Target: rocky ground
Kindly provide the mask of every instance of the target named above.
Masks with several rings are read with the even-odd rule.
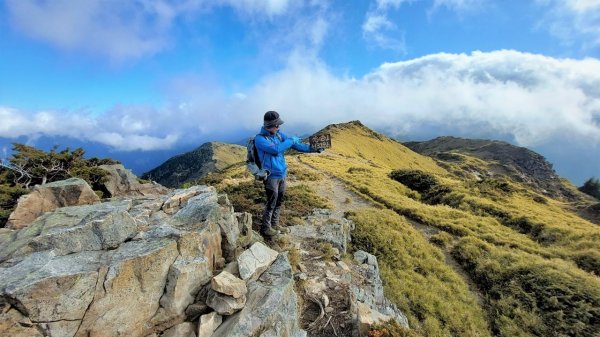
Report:
[[[376,258],[365,252],[348,253],[353,224],[344,218],[340,209],[316,210],[299,225],[267,242],[254,232],[249,213],[235,213],[226,195],[220,195],[212,187],[196,186],[183,190],[167,191],[154,188],[143,196],[138,187],[132,196],[125,192],[110,199],[80,202],[75,196],[87,191],[81,180],[51,185],[52,191],[38,190],[39,195],[61,196],[61,204],[54,206],[20,228],[0,229],[0,336],[213,336],[365,336],[371,323],[392,318],[407,326],[406,319],[384,296]],[[343,207],[351,196],[343,196]],[[355,205],[361,201],[351,200]]]

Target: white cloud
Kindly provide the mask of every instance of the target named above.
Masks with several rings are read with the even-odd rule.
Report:
[[[593,59],[578,60],[560,59],[514,51],[503,50],[488,53],[476,52],[469,54],[435,54],[407,61],[384,64],[361,79],[333,75],[324,64],[314,60],[308,62],[300,55],[291,59],[284,70],[267,75],[256,84],[233,95],[219,94],[219,90],[195,99],[190,98],[165,107],[118,106],[97,118],[78,112],[43,112],[29,113],[8,108],[0,108],[0,119],[8,122],[0,124],[0,137],[49,135],[66,136],[96,141],[124,150],[143,149],[166,149],[182,141],[192,142],[203,137],[223,137],[235,131],[255,132],[260,125],[264,111],[273,109],[279,111],[286,122],[284,131],[301,134],[314,131],[328,124],[358,119],[369,126],[399,136],[427,133],[426,127],[435,128],[446,134],[477,136],[510,135],[518,144],[526,146],[542,145],[552,142],[583,142],[600,147],[600,61]]]
[[[567,44],[580,44],[583,49],[590,49],[600,47],[600,0],[537,0],[537,3],[548,10],[540,21],[540,26],[547,28],[551,33]]]
[[[88,52],[107,56],[115,60],[120,60],[139,57],[143,55],[156,53],[166,47],[168,42],[166,35],[180,9],[188,9],[191,2],[183,2],[180,8],[165,1],[137,0],[133,1],[101,0],[72,1],[68,0],[43,1],[29,0],[7,0],[6,4],[10,17],[10,21],[16,29],[33,38],[67,50],[84,50]]]
[[[314,4],[305,5],[299,0],[139,0],[124,1],[116,0],[87,0],[83,1],[61,0],[46,1],[30,0],[5,0],[10,25],[18,31],[34,39],[42,41],[58,48],[73,51],[85,51],[91,54],[101,55],[117,61],[132,59],[157,53],[169,47],[171,43],[170,33],[180,17],[192,17],[189,21],[198,20],[212,8],[227,6],[232,8],[250,21],[271,20],[275,17],[288,14],[302,7],[319,5],[317,0]],[[319,33],[309,32],[312,36]]]
[[[405,53],[406,49],[404,33],[388,18],[387,9],[389,7],[401,6],[402,1],[378,1],[377,7],[366,14],[365,20],[362,25],[363,38],[364,38],[366,42],[379,48],[392,50],[401,53]]]

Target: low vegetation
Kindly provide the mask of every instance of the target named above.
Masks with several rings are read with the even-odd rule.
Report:
[[[18,198],[22,195],[27,193],[35,186],[72,177],[78,177],[84,179],[98,194],[103,195],[102,183],[108,173],[98,166],[102,165],[119,163],[113,159],[84,158],[85,152],[81,147],[74,150],[67,148],[60,151],[55,147],[46,152],[24,144],[14,143],[11,157],[0,163],[0,227],[4,226],[15,206]]]
[[[589,195],[597,199],[600,199],[600,180],[597,179],[593,177],[589,179],[579,188],[580,191]]]
[[[474,295],[470,293],[467,284],[445,262],[444,254],[437,248],[433,246],[402,217],[392,211],[384,209],[367,209],[347,214],[357,227],[353,232],[353,248],[370,251],[378,257],[379,264],[385,284],[386,293],[408,317],[410,327],[422,336],[489,336],[489,328]]]
[[[390,215],[376,215],[377,220],[367,221],[364,215],[353,214],[355,221],[368,224],[370,232],[356,232],[363,237],[357,243],[379,254],[387,293],[398,306],[410,313],[411,325],[423,334],[434,335],[442,331],[441,335],[554,336],[594,336],[600,329],[600,305],[598,298],[600,267],[600,228],[571,211],[571,205],[562,200],[558,200],[531,186],[499,175],[488,175],[490,168],[486,162],[463,154],[460,161],[445,161],[442,168],[428,158],[404,152],[403,146],[388,140],[370,137],[360,126],[347,124],[330,130],[334,147],[321,156],[302,157],[302,161],[315,168],[339,178],[350,188],[399,216],[403,216],[426,227],[434,227],[440,231],[427,242],[424,238],[415,239],[409,230],[389,230],[390,223],[402,223],[402,220],[389,221]],[[439,274],[433,272],[427,273],[421,284],[411,284],[413,290],[407,290],[399,283],[416,278],[405,269],[421,272],[432,266],[427,262],[406,266],[407,256],[418,261],[429,261],[424,251],[436,252],[440,249],[452,254],[484,297],[480,307],[474,302],[473,307],[484,312],[489,325],[469,324],[474,329],[465,334],[461,323],[439,311],[425,309],[438,307],[449,295],[432,284]],[[431,288],[416,300],[415,293],[427,287]],[[414,250],[412,242],[418,242],[419,250]],[[441,259],[439,264],[448,267]],[[452,312],[456,308],[444,308]]]
[[[250,174],[246,172],[245,165],[240,164],[231,166],[231,167],[219,173],[212,173],[198,181],[197,183],[215,186],[219,192],[226,193],[236,211],[252,213],[255,229],[259,229],[259,222],[262,217],[265,201],[264,185],[259,181],[255,180]],[[304,181],[315,180],[320,178],[318,173],[297,170],[289,172],[290,180],[294,180],[301,183],[288,186],[284,203],[280,217],[280,223],[285,226],[297,224],[299,218],[309,215],[314,208],[331,208],[329,201],[317,195],[311,187],[300,182]]]

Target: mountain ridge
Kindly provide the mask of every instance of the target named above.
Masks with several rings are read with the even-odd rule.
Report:
[[[600,247],[600,227],[578,216],[572,209],[573,201],[531,186],[523,179],[512,179],[511,175],[475,176],[470,169],[487,172],[490,161],[462,154],[465,162],[440,162],[417,153],[402,144],[372,130],[357,121],[332,125],[321,130],[332,135],[332,148],[319,155],[296,154],[298,160],[314,169],[320,174],[337,178],[351,190],[376,204],[374,208],[352,210],[346,215],[357,224],[353,236],[353,246],[375,252],[384,273],[388,292],[400,309],[407,314],[409,325],[422,335],[464,336],[468,335],[529,336],[557,335],[588,336],[600,328],[590,317],[600,318],[600,313],[590,308],[600,308]],[[431,184],[428,191],[420,191],[393,179],[393,171],[412,173],[417,182],[427,181]],[[575,298],[587,298],[590,311],[583,311]],[[290,160],[290,170],[297,175],[303,175],[303,169]],[[468,288],[471,283],[483,295],[479,305],[474,291]],[[313,184],[325,184],[328,178],[323,178]],[[456,262],[455,266],[448,262],[449,256]],[[576,196],[582,196],[578,190],[572,190]],[[549,291],[556,296],[547,297]],[[570,317],[568,321],[559,317]]]
[[[472,139],[449,136],[441,136],[428,141],[412,142],[403,142],[404,145],[419,153],[433,157],[439,162],[460,162],[464,159],[453,154],[460,154],[472,156],[490,162],[486,170],[478,173],[482,176],[492,177],[497,176],[507,176],[514,180],[524,182],[537,190],[553,197],[564,198],[575,201],[579,199],[580,195],[574,192],[572,187],[564,185],[561,178],[555,171],[552,164],[542,155],[530,149],[513,145],[507,142],[496,140]]]
[[[195,181],[205,176],[209,173],[219,171],[229,166],[245,159],[245,147],[240,145],[217,142],[207,142],[193,150],[170,158],[160,165],[153,169],[143,174],[141,178],[155,181],[165,186],[175,188],[180,186],[185,183]]]

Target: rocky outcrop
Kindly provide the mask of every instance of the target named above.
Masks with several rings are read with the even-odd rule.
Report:
[[[320,324],[337,326],[341,334],[356,336],[384,318],[394,318],[404,325],[406,318],[385,299],[376,258],[365,252],[355,252],[355,263],[325,262],[322,254],[302,253],[304,266],[294,275],[287,253],[281,253],[256,240],[261,238],[253,232],[251,218],[248,213],[235,213],[227,197],[206,186],[195,186],[161,195],[119,197],[94,204],[62,207],[39,216],[28,226],[19,230],[0,229],[0,335],[69,337],[98,336],[236,336],[259,337],[279,336],[302,337],[317,330]],[[288,238],[302,250],[317,247],[319,242],[329,242],[337,252],[334,258],[347,251],[353,223],[326,210],[315,210],[304,225],[292,227]],[[298,303],[319,303],[318,316],[309,317],[306,306],[301,311]],[[297,300],[295,277],[304,281],[303,302]]]
[[[110,197],[125,196],[142,196],[149,195],[164,194],[168,192],[168,189],[161,185],[155,182],[145,183],[140,183],[138,179],[131,171],[127,169],[121,164],[114,164],[112,165],[101,165],[100,168],[108,172],[108,175],[105,182],[102,183],[103,187]]]
[[[294,283],[291,266],[285,254],[279,254],[277,258],[269,268],[256,280],[248,282],[248,293],[245,307],[239,312],[229,318],[214,332],[213,337],[225,337],[234,336],[239,337],[278,336],[305,337],[307,333],[300,329],[298,325],[297,301],[294,289]]]
[[[29,226],[20,230],[2,230],[0,237],[0,335],[21,336],[146,336],[154,333],[166,336],[191,336],[198,332],[199,317],[212,309],[205,305],[211,301],[201,291],[213,283],[219,295],[243,298],[243,304],[230,314],[245,308],[247,298],[256,301],[249,284],[227,272],[217,273],[227,262],[223,256],[224,236],[233,242],[244,225],[236,221],[248,217],[234,213],[227,198],[220,197],[213,187],[195,186],[189,189],[174,191],[169,194],[129,198],[88,205],[64,207],[42,215]],[[266,328],[284,323],[270,318],[258,324]],[[211,315],[212,329],[217,329],[218,319]],[[297,326],[286,317],[286,323],[297,330]],[[235,326],[230,317],[223,319],[230,326]],[[215,274],[221,275],[214,282],[210,282]],[[294,292],[286,294],[295,300]],[[223,233],[222,228],[227,228],[231,233]],[[244,247],[236,247],[242,255]]]
[[[385,297],[376,256],[363,251],[354,252],[354,261],[341,262],[341,251],[347,249],[351,239],[350,234],[354,224],[348,220],[327,210],[315,209],[312,215],[305,218],[306,224],[289,227],[289,240],[295,247],[301,260],[298,266],[299,271],[293,276],[302,282],[303,288],[301,294],[304,303],[301,316],[301,326],[308,331],[308,335],[323,336],[331,335],[350,336],[367,336],[372,324],[379,323],[393,319],[403,326],[408,327],[408,321],[404,314]],[[318,248],[324,243],[328,243],[339,251],[331,257],[334,261],[324,261],[325,253]]]
[[[61,207],[77,205],[92,204],[100,200],[96,194],[84,180],[77,178],[72,178],[67,180],[54,182],[43,185],[38,185],[34,187],[33,191],[19,198],[16,208],[11,214],[7,222],[6,227],[12,229],[19,229],[28,225],[45,212],[48,212]]]
[[[318,238],[322,241],[328,242],[341,253],[344,254],[347,252],[347,247],[351,239],[351,232],[354,227],[353,223],[345,218],[337,217],[333,217],[331,211],[326,209],[315,209],[312,214],[307,217],[305,225],[300,225],[294,226],[289,229],[291,231],[290,235],[297,238],[311,239]]]

